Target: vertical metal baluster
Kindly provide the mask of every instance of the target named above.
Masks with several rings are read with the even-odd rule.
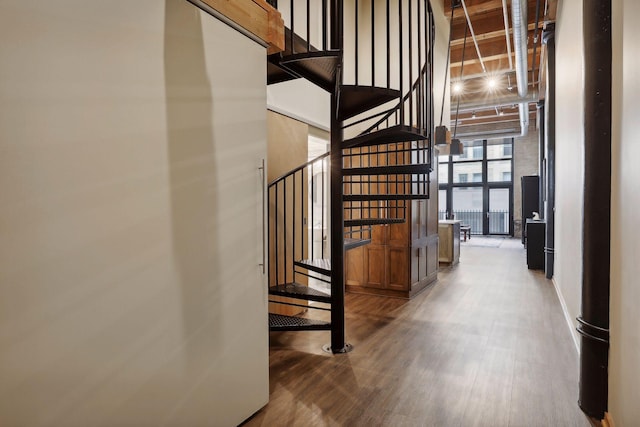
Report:
[[[310,166],[311,171],[310,174],[311,189],[310,196],[311,202],[313,202],[313,197],[315,193],[314,186],[314,165],[312,162]],[[312,203],[311,210],[311,219],[310,228],[313,234],[314,222],[314,212],[313,205]],[[314,246],[315,245],[311,244],[311,255],[310,259],[314,259]]]
[[[391,82],[390,75],[391,71],[390,69],[391,61],[390,54],[391,56],[390,41],[390,0],[386,0],[386,48],[387,62],[386,67],[387,65],[387,88],[391,87]]]
[[[275,185],[275,202],[274,207],[275,213],[274,217],[275,217],[274,221],[275,225],[274,237],[275,243],[275,257],[274,255],[275,263],[275,284],[278,285],[279,283],[279,250],[278,243],[279,239],[278,230],[278,208],[279,204],[278,197],[278,188],[279,184],[277,182]]]
[[[291,50],[291,54],[295,54],[294,35],[294,0],[290,0],[290,30]]]
[[[267,263],[266,267],[271,265],[271,249],[270,240],[271,236],[270,232],[271,224],[270,220],[271,216],[271,189],[267,186],[267,259]],[[271,278],[271,270],[272,269],[268,268],[268,286],[272,285]],[[266,180],[266,169],[264,172]]]
[[[292,260],[292,282],[296,282],[295,271],[295,267],[294,263],[296,258],[296,218],[297,216],[295,211],[296,203],[296,191],[295,172],[291,177],[293,186],[292,191],[293,192],[292,199]]]
[[[358,17],[359,9],[358,4],[360,0],[354,0],[355,8],[355,26],[354,28],[355,34],[355,84],[357,87],[359,78],[358,77],[359,63],[358,65],[359,49],[358,47],[359,43],[359,32],[358,28],[359,16]]]
[[[404,113],[403,90],[403,80],[404,75],[403,62],[403,19],[402,2],[403,1],[399,0],[398,4],[399,6],[398,10],[399,16],[399,76],[399,80],[400,96],[399,94],[400,109],[399,113],[400,115],[399,124],[404,124]]]
[[[308,51],[309,53],[311,44],[310,43],[310,0],[307,0],[306,5],[306,15],[307,35],[307,44],[306,42],[307,49],[307,53]]]
[[[413,29],[412,8],[413,0],[409,0],[408,13],[408,33],[409,37],[408,44],[408,53],[409,59],[408,63],[409,69],[409,126],[414,126],[413,119],[413,91],[414,93],[413,86]]]
[[[306,168],[305,168],[300,171],[300,190],[301,188],[300,207],[301,216],[302,218],[300,224],[300,244],[302,248],[301,253],[301,259],[306,259],[305,252],[308,253],[308,248],[305,247],[304,242],[304,219],[307,213],[304,210],[305,189],[304,180],[304,176]]]
[[[371,74],[371,87],[375,86],[375,1],[371,1]]]
[[[326,0],[322,0],[322,42],[323,50],[327,50],[327,23],[328,25],[327,18],[327,5]]]
[[[424,19],[425,23],[424,28],[425,50],[425,61],[428,61],[428,67],[425,67],[425,73],[427,73],[427,85],[425,89],[425,100],[424,123],[429,125],[429,133],[432,126],[432,124],[429,119],[429,112],[431,111],[432,105],[430,105],[430,96],[432,85],[432,62],[433,40],[428,34],[427,30],[431,21],[431,14],[428,10],[429,8],[429,4],[425,2],[424,15]]]
[[[419,80],[417,96],[418,103],[417,116],[418,124],[421,134],[426,126],[422,120],[423,98],[424,87],[423,89],[423,75],[422,52],[421,29],[421,7],[420,9],[421,0],[418,0],[417,5],[417,15],[418,27],[417,32],[418,54]]]
[[[284,221],[283,226],[284,240],[283,238],[284,246],[284,282],[286,285],[288,276],[287,275],[288,270],[287,253],[287,198],[287,194],[286,177],[283,181],[283,191],[284,195],[283,202],[283,215]]]
[[[324,247],[324,243],[325,211],[325,176],[326,178],[325,171],[325,166],[326,158],[322,158],[322,170],[321,177],[322,175],[321,190],[321,196],[322,200],[321,209],[321,257],[323,260],[325,257]]]

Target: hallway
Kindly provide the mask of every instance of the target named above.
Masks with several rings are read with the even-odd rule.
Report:
[[[320,347],[329,342],[327,332],[272,332],[270,336],[270,403],[244,425],[251,426],[338,426],[587,426],[591,425],[576,404],[578,389],[578,356],[553,285],[541,272],[528,271],[524,251],[518,239],[490,241],[475,237],[462,246],[460,265],[441,269],[438,282],[410,301],[379,297],[348,294],[346,302],[347,341],[354,345],[354,351],[346,355],[333,356],[323,352]]]

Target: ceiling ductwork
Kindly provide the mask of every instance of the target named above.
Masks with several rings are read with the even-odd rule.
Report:
[[[528,58],[527,43],[528,36],[527,13],[527,0],[512,0],[511,6],[514,43],[516,78],[518,94],[521,99],[526,99],[528,96],[528,83],[527,72],[528,66],[527,62]],[[519,109],[521,129],[521,135],[523,136],[527,134],[529,122],[528,105],[528,101],[519,103]]]
[[[461,102],[458,111],[461,112],[470,112],[485,109],[514,106],[519,104],[523,104],[527,107],[529,102],[537,102],[538,98],[536,93],[532,93],[522,97],[518,94],[509,94],[501,97],[493,98],[487,101],[483,99],[482,100],[466,102]]]
[[[491,127],[509,120],[512,134],[515,127],[518,137],[527,135],[530,126],[534,127],[536,114],[530,104],[539,102],[543,77],[535,78],[543,67],[545,53],[536,50],[540,38],[534,37],[530,46],[529,32],[532,28],[538,34],[542,23],[555,20],[555,12],[551,6],[557,0],[549,0],[549,8],[544,0],[494,0],[490,2],[466,0],[460,0],[461,9],[444,9],[450,13],[453,37],[451,41],[451,124],[457,124],[458,136],[467,141],[493,135]],[[465,55],[474,48],[466,39],[470,32],[469,38],[478,38],[481,53],[476,48],[476,55]],[[476,31],[469,31],[472,22]],[[533,47],[533,60],[531,54],[530,47]],[[472,130],[479,132],[472,136]]]

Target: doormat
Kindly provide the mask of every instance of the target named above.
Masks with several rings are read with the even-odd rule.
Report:
[[[478,236],[474,236],[465,242],[462,239],[460,243],[462,247],[491,247],[498,248],[501,246],[505,239],[504,237],[490,237]]]

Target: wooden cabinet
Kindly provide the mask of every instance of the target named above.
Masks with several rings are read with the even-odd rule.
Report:
[[[440,221],[438,233],[439,237],[439,262],[446,263],[453,265],[459,263],[460,245],[460,221],[456,220],[447,220],[445,221]]]
[[[545,266],[545,256],[544,252],[546,224],[545,221],[528,219],[526,221],[526,229],[527,237],[526,241],[527,257],[527,264],[529,269],[533,269],[544,270]]]
[[[372,228],[371,244],[346,252],[346,288],[348,292],[374,294],[405,298],[410,298],[437,279],[438,261],[437,204],[434,199],[408,202],[405,223],[388,225],[377,225]],[[438,194],[435,189],[431,194]]]

